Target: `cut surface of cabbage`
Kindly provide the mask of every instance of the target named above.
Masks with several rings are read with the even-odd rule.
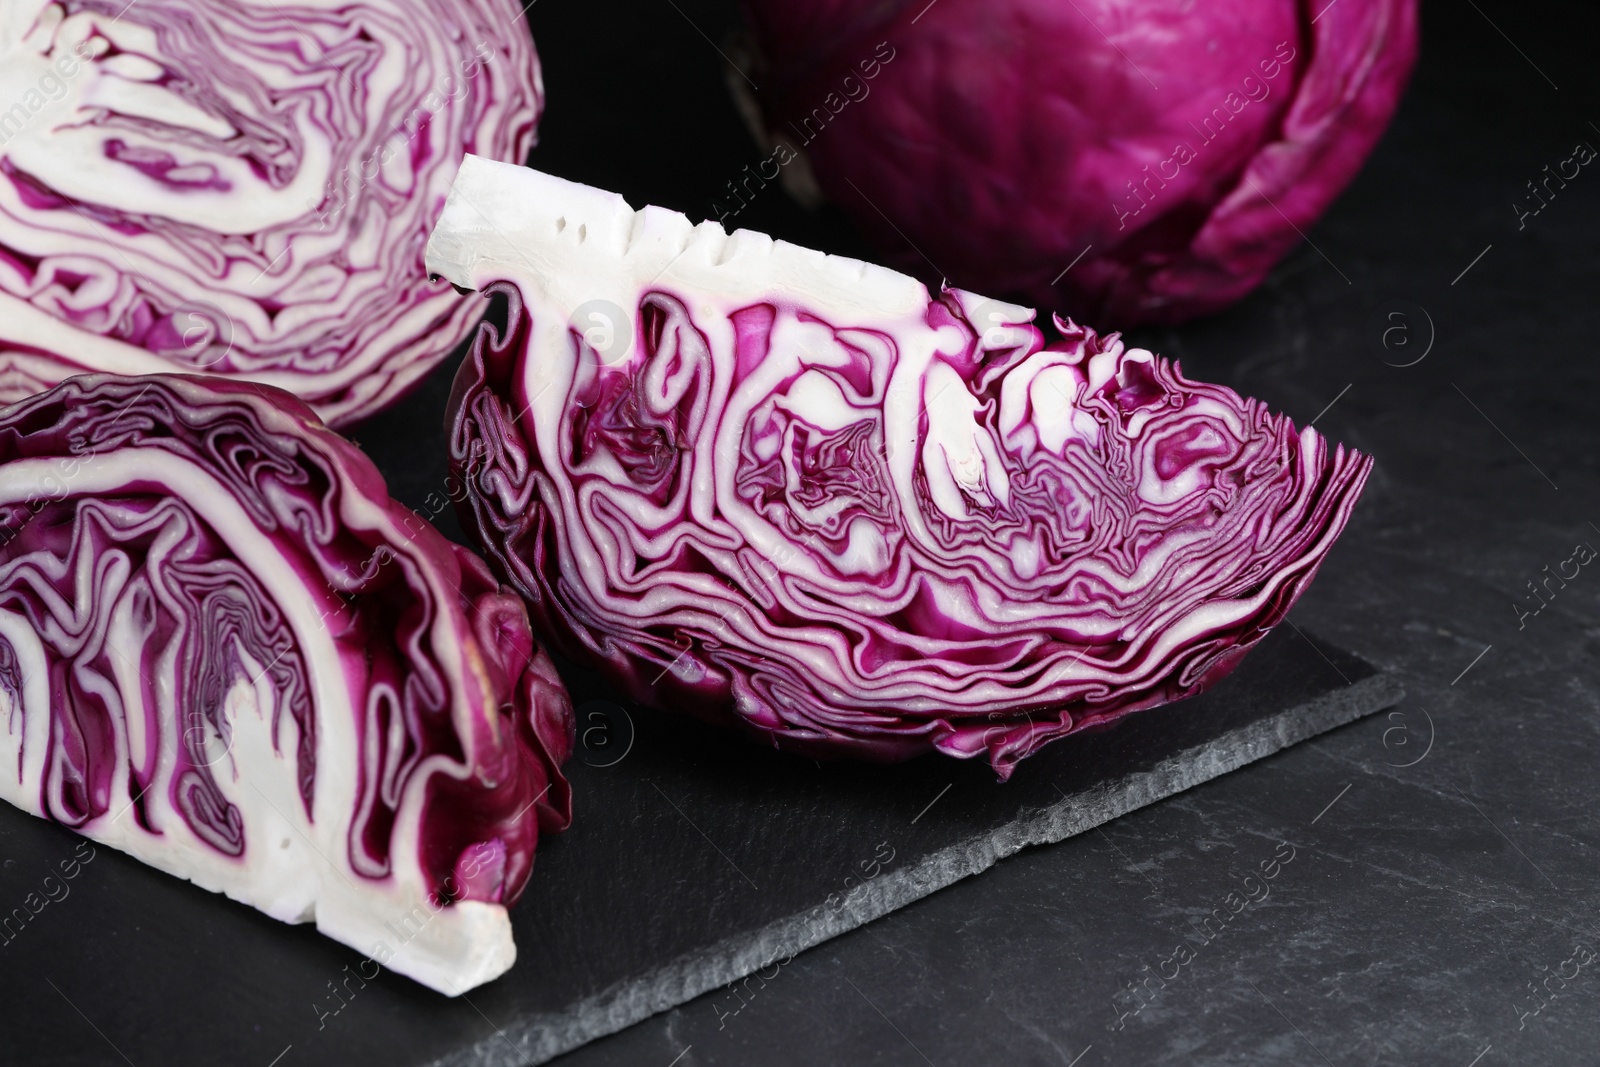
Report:
[[[527,598],[536,628],[568,653],[603,668],[638,700],[697,713],[798,752],[895,760],[929,750],[988,758],[1002,775],[1049,740],[1197,692],[1219,680],[1289,610],[1346,524],[1371,462],[1223,387],[1189,380],[1168,360],[1058,318],[1059,339],[1047,345],[1031,310],[950,288],[936,295],[908,276],[649,206],[635,212],[618,195],[469,156],[427,250],[430,268],[458,286],[506,294],[511,318],[505,337],[485,326],[455,383],[451,462],[467,489],[463,512],[495,567]]]
[[[397,400],[469,333],[476,309],[424,271],[422,248],[465,152],[520,162],[532,146],[543,101],[540,67],[520,5],[512,0],[303,0],[143,0],[125,5],[78,0],[8,0],[0,6],[0,402],[13,402],[77,373],[207,372],[265,382],[297,394],[332,424],[348,424]]]
[[[538,835],[567,825],[569,797],[559,766],[571,750],[571,704],[546,655],[533,641],[522,605],[476,557],[388,498],[382,478],[367,458],[286,393],[252,383],[169,375],[138,378],[78,377],[0,412],[0,798],[286,922],[314,922],[320,931],[433,988],[453,996],[505,972],[516,958],[507,909],[527,885]]]

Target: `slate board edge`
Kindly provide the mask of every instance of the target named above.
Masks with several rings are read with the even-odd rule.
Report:
[[[1092,829],[1136,809],[1194,787],[1305,740],[1395,705],[1405,696],[1397,678],[1384,671],[1166,758],[1151,769],[1023,814],[1007,825],[928,855],[914,866],[886,873],[851,890],[838,910],[816,922],[803,915],[786,917],[752,934],[736,935],[706,950],[689,953],[642,977],[626,981],[580,1003],[569,1011],[521,1020],[468,1048],[437,1059],[429,1067],[503,1067],[508,1063],[536,1065],[746,977],[924,897],[1029,846],[1058,842]]]

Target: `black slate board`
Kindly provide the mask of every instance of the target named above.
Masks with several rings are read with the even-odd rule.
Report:
[[[571,831],[541,844],[534,881],[513,914],[520,962],[505,978],[452,1002],[392,974],[360,983],[357,954],[302,928],[288,927],[101,847],[59,900],[48,905],[0,949],[0,999],[6,1020],[0,1063],[60,1063],[63,1034],[100,1032],[81,1062],[182,1063],[534,1064],[762,969],[770,977],[785,958],[978,871],[1025,846],[1063,839],[1400,700],[1399,686],[1366,662],[1284,627],[1270,637],[1214,692],[1045,749],[1001,785],[986,765],[931,757],[896,766],[824,764],[767,750],[696,722],[610,703],[599,685],[571,673],[582,740],[571,770],[578,814]],[[7,807],[0,811],[0,905],[20,904],[78,845],[72,834]],[[728,991],[725,1012],[744,1002]]]
[[[1062,840],[1398,701],[1404,695],[1389,678],[1357,658],[1285,629],[1270,635],[1227,683],[1196,699],[1135,715],[1114,727],[1047,748],[1002,785],[981,762],[927,758],[892,767],[818,763],[765,750],[712,728],[574,693],[580,704],[580,728],[593,731],[572,776],[582,821],[540,855],[539,882],[515,918],[519,950],[548,968],[520,967],[475,1000],[501,1031],[437,1060],[441,1065],[535,1063],[758,971],[772,977],[775,963],[987,867],[1026,846]],[[736,1013],[744,999],[729,990],[722,1011]],[[632,749],[614,766],[601,766],[618,757],[632,732]]]

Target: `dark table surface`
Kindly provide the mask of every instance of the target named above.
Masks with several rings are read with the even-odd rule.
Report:
[[[1574,945],[1600,946],[1600,662],[1600,576],[1584,572],[1520,629],[1514,607],[1529,581],[1599,538],[1600,392],[1594,338],[1600,334],[1600,177],[1585,173],[1520,232],[1512,202],[1582,139],[1600,147],[1596,6],[1584,3],[1440,0],[1424,7],[1424,52],[1408,98],[1369,166],[1309,237],[1252,298],[1209,321],[1136,339],[1184,362],[1186,372],[1255,394],[1304,422],[1338,396],[1317,427],[1376,456],[1377,470],[1347,534],[1293,618],[1399,674],[1410,697],[1398,707],[1059,845],[1035,849],[795,959],[729,1019],[705,997],[570,1055],[568,1064],[1081,1064],[1592,1064],[1600,1060],[1600,966]],[[727,99],[713,45],[735,23],[731,4],[677,0],[621,5],[544,0],[530,10],[551,97],[534,165],[702,217],[725,182],[758,157]],[[1172,969],[1174,946],[1283,840],[1296,850],[1268,900],[1137,1001],[1125,985]],[[837,215],[807,216],[773,188],[742,214],[739,224],[844,254],[869,255]],[[1385,322],[1409,322],[1419,347],[1388,353],[1377,343]]]
[[[1224,382],[1377,457],[1378,466],[1352,525],[1292,620],[1394,672],[1410,696],[1393,711],[1356,723],[1055,846],[1038,847],[786,962],[770,980],[709,994],[558,1060],[573,1067],[815,1064],[1403,1064],[1454,1067],[1600,1063],[1600,893],[1600,813],[1590,798],[1600,746],[1600,578],[1585,568],[1546,609],[1518,621],[1525,584],[1599,538],[1600,395],[1588,343],[1600,324],[1600,178],[1586,172],[1519,232],[1513,202],[1581,139],[1600,146],[1593,51],[1600,11],[1575,3],[1439,0],[1424,11],[1424,57],[1398,118],[1360,178],[1257,295],[1210,321],[1133,338],[1181,361],[1191,377]],[[737,18],[726,0],[643,0],[630,4],[542,0],[528,10],[544,63],[549,105],[534,166],[705,218],[726,182],[760,158],[728,98],[716,49]],[[838,212],[805,213],[772,187],[741,213],[738,224],[836,253],[872,256]],[[1204,924],[1254,870],[1277,863],[1270,894],[1218,933]],[[430,464],[386,464],[395,496],[429,512]],[[85,1027],[37,1062],[122,1063]],[[119,1027],[201,1027],[201,1000]],[[246,1033],[214,1061],[267,1065]],[[1403,321],[1412,347],[1384,349],[1383,329]],[[8,1062],[7,1014],[0,1010],[0,1062]],[[86,942],[80,968],[110,949]],[[227,994],[248,1008],[251,980]],[[461,536],[447,508],[440,526]]]

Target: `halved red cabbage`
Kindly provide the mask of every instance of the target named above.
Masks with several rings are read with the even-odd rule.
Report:
[[[538,835],[567,825],[570,793],[558,766],[571,753],[571,704],[546,655],[534,644],[520,600],[497,584],[482,561],[388,498],[381,475],[366,457],[285,392],[251,383],[183,376],[81,376],[0,412],[0,798],[213,891],[223,892],[286,922],[315,921],[320,931],[431,987],[453,995],[503,973],[516,957],[506,910],[527,884]]]
[[[425,275],[421,252],[464,152],[521,162],[532,145],[542,102],[540,69],[520,3],[510,0],[138,0],[133,4],[72,0],[10,0],[0,7],[0,402],[11,402],[85,370],[132,374],[198,370],[266,382],[296,393],[333,424],[348,423],[390,404],[468,335],[479,309]]]
[[[986,755],[1000,774],[1051,739],[1198,692],[1224,676],[1285,613],[1312,577],[1351,512],[1371,462],[1222,387],[1189,381],[1168,361],[1057,319],[1062,339],[1046,346],[1029,310],[949,289],[936,298],[900,274],[647,207],[635,213],[618,196],[524,169],[468,158],[429,246],[429,266],[456,284],[508,295],[510,333],[481,332],[453,396],[452,465],[467,487],[464,519],[477,528],[491,561],[528,600],[535,626],[569,654],[604,667],[635,699],[742,726],[787,750],[895,759],[934,749],[959,757]]]

